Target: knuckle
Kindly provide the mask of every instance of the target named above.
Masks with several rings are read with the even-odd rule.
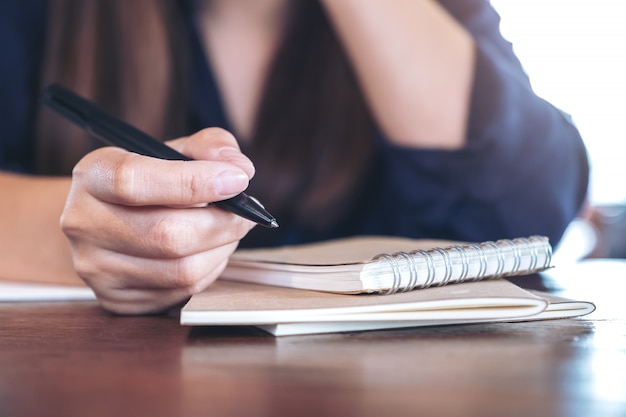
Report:
[[[78,256],[74,256],[73,261],[74,268],[77,274],[84,282],[88,284],[92,282],[92,279],[94,275],[93,273],[91,264],[83,257]]]
[[[198,173],[194,172],[180,171],[180,178],[181,190],[185,195],[183,196],[183,200],[192,204],[202,202],[202,197],[206,192],[206,183],[202,177]]]
[[[73,259],[73,263],[74,269],[79,278],[83,281],[90,287],[96,291],[100,286],[100,281],[98,278],[102,276],[102,271],[96,266],[91,258],[86,256],[82,256],[76,253],[78,252],[74,250]]]
[[[109,180],[110,188],[115,200],[123,204],[133,205],[137,175],[136,165],[131,162],[135,159],[126,154],[124,157],[117,159],[111,169]]]
[[[199,291],[205,275],[204,271],[206,267],[202,257],[193,256],[189,257],[180,258],[174,261],[173,270],[172,285],[176,288],[183,290],[186,295],[191,295]]]
[[[80,224],[81,223],[77,221],[78,217],[73,215],[72,210],[65,209],[62,213],[59,219],[59,225],[62,231],[68,238],[72,238],[78,236],[81,229]]]
[[[113,151],[109,148],[100,148],[84,156],[74,167],[72,171],[72,189],[85,189],[96,192],[103,197],[108,198],[121,203],[132,203],[134,191],[136,187],[136,180],[140,177],[137,173],[137,164],[133,161],[137,160],[138,155],[126,152],[122,153],[117,151]]]
[[[188,296],[192,295],[204,290],[211,282],[215,281],[224,269],[228,261],[227,257],[223,258],[215,254],[210,257],[205,255],[182,258],[176,260],[172,266],[170,284],[178,290]]]
[[[102,170],[102,166],[101,154],[104,152],[101,148],[96,150],[88,153],[79,160],[74,166],[72,170],[72,178],[79,181],[88,180],[92,178],[94,171],[94,167],[97,173]]]
[[[87,175],[89,171],[89,170],[84,167],[89,156],[85,156],[73,167],[72,172],[72,177],[73,181],[82,181]]]
[[[153,242],[156,242],[160,254],[169,258],[177,258],[185,256],[192,253],[197,243],[197,234],[195,233],[193,225],[178,216],[174,215],[161,216],[153,227],[151,233]]]

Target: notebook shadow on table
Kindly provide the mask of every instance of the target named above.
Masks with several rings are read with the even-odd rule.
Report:
[[[551,292],[556,290],[557,288],[554,287],[549,279],[547,279],[538,273],[533,274],[507,277],[505,279],[510,282],[522,288],[527,289],[546,292]]]
[[[188,335],[188,340],[213,339],[223,339],[256,338],[266,338],[270,340],[276,339],[270,334],[254,326],[192,326]]]

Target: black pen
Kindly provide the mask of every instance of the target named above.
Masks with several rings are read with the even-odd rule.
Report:
[[[125,149],[132,152],[151,157],[168,160],[191,160],[191,159],[141,131],[103,111],[92,103],[60,85],[52,84],[46,88],[42,99],[45,104],[107,144]],[[275,218],[263,208],[260,202],[244,193],[242,193],[232,198],[212,203],[216,206],[269,228],[277,228],[278,224]]]

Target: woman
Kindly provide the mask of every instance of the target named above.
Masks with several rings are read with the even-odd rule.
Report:
[[[580,208],[586,192],[587,162],[581,138],[571,122],[558,110],[535,95],[510,45],[499,35],[497,14],[484,0],[396,0],[389,2],[354,0],[214,0],[210,2],[60,0],[46,4],[36,0],[3,7],[2,42],[9,40],[10,65],[2,69],[4,117],[2,167],[40,175],[0,174],[0,187],[12,198],[2,202],[2,274],[13,279],[63,281],[77,274],[95,290],[105,309],[124,314],[157,312],[179,303],[216,280],[239,241],[246,246],[289,244],[356,234],[382,234],[478,241],[536,234],[548,235],[554,245]],[[179,138],[167,144],[197,160],[190,163],[154,160],[113,148],[96,149],[96,142],[35,103],[41,86],[59,81],[150,134],[164,139]],[[250,222],[205,204],[233,196],[246,188],[266,205],[282,226],[276,230],[253,229]],[[61,226],[71,245],[57,227],[62,212]],[[68,176],[75,164],[73,181]]]

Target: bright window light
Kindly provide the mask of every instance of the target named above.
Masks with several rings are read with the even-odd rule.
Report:
[[[502,17],[501,29],[505,37],[514,44],[514,49],[530,77],[534,90],[541,96],[572,116],[584,139],[589,153],[592,169],[590,188],[590,202],[596,205],[626,204],[626,0],[492,0],[493,5]]]

